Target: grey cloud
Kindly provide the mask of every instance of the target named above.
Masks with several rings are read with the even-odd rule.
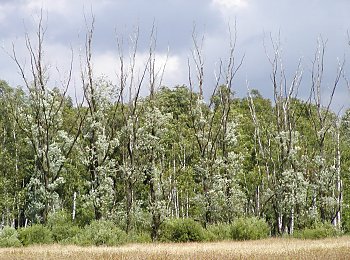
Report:
[[[91,9],[95,19],[95,28],[94,46],[97,51],[115,48],[116,33],[127,38],[132,32],[135,26],[140,27],[140,49],[148,49],[150,31],[154,23],[157,33],[157,42],[158,48],[162,51],[166,50],[168,46],[176,51],[188,49],[191,42],[191,33],[195,24],[200,34],[211,34],[216,32],[223,25],[219,11],[212,8],[209,0],[198,0],[188,1],[182,0],[176,1],[164,0],[166,1],[153,0],[149,1],[139,0],[128,1],[124,0],[122,1],[105,1],[102,8],[97,1],[89,4],[83,1],[72,2],[71,6],[72,10],[65,14],[51,11],[48,15],[48,29],[49,41],[61,42],[65,44],[81,42],[84,37],[85,29],[84,14],[89,22],[91,15]],[[16,9],[7,15],[7,26],[0,24],[0,29],[4,32],[3,37],[11,36],[15,33],[19,34],[23,33],[24,23],[30,28],[33,24],[34,20],[22,9]],[[17,5],[24,5],[26,1],[19,1]],[[82,39],[77,38],[79,33]],[[43,7],[45,11],[45,5]]]
[[[236,80],[235,87],[239,95],[246,95],[245,79],[249,79],[251,87],[258,88],[264,95],[271,95],[270,68],[265,55],[263,45],[263,37],[268,43],[269,32],[275,37],[280,33],[283,50],[285,66],[289,75],[293,74],[298,59],[302,56],[305,70],[303,85],[306,94],[309,84],[309,76],[310,62],[314,54],[317,43],[317,37],[321,35],[324,39],[328,39],[326,54],[326,66],[325,85],[332,83],[337,66],[337,57],[341,58],[345,55],[349,59],[350,48],[347,44],[346,32],[350,27],[350,21],[347,14],[350,9],[350,2],[345,0],[330,1],[326,0],[285,0],[281,1],[269,0],[247,0],[249,5],[245,8],[219,10],[212,5],[211,0],[179,0],[175,1],[165,0],[152,0],[84,1],[69,1],[68,10],[64,13],[51,10],[48,14],[48,28],[47,41],[67,45],[72,44],[76,46],[83,43],[85,30],[83,7],[88,20],[91,8],[96,20],[96,26],[93,49],[97,52],[116,51],[116,33],[127,37],[136,25],[140,27],[140,49],[145,51],[148,47],[150,30],[154,21],[157,29],[157,50],[165,51],[169,44],[171,53],[183,57],[184,64],[192,46],[191,36],[194,23],[197,27],[198,35],[204,34],[207,39],[205,52],[208,79],[208,83],[213,81],[213,70],[218,59],[227,57],[228,38],[227,33],[227,22],[237,20],[238,38],[237,53],[240,58],[245,53],[245,60]],[[25,23],[28,29],[33,29],[33,14],[27,12],[23,7],[28,1],[0,1],[0,5],[7,9],[6,17],[0,25],[2,39],[11,38],[23,34]],[[185,76],[178,81],[186,81]],[[43,7],[50,3],[44,1]],[[345,94],[345,89],[339,90]]]

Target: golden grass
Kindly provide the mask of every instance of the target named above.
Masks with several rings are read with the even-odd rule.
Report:
[[[284,238],[273,238],[255,241],[203,243],[178,243],[142,244],[131,244],[118,247],[86,247],[55,245],[51,245],[35,246],[19,248],[6,248],[0,249],[0,259],[71,259],[83,260],[96,259],[350,259],[350,237],[344,235],[344,237],[319,240],[303,240]]]

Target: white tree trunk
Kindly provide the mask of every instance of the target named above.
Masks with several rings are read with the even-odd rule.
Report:
[[[189,216],[189,195],[187,190],[186,203],[186,218],[190,217]]]
[[[259,217],[260,217],[260,187],[258,184],[256,191],[256,216]]]
[[[76,212],[76,192],[74,192],[73,197],[73,202],[72,217],[73,222],[75,220]]]
[[[279,213],[278,218],[278,227],[279,233],[282,233],[282,215],[283,214]]]
[[[341,220],[342,194],[342,190],[341,171],[341,161],[340,142],[340,137],[339,124],[337,124],[337,155],[336,153],[337,159],[336,158],[337,162],[336,161],[337,168],[337,203],[338,207],[335,219],[337,223],[336,222],[336,227],[341,228]]]

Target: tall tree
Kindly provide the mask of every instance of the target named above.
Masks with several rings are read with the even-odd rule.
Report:
[[[72,59],[67,78],[62,82],[62,85],[54,88],[49,88],[48,66],[45,65],[44,56],[44,38],[46,30],[43,24],[43,17],[41,13],[36,34],[36,44],[26,35],[25,39],[30,62],[29,76],[27,75],[25,66],[18,59],[15,47],[13,47],[13,53],[12,57],[17,65],[29,95],[24,99],[20,105],[21,110],[14,114],[18,126],[24,134],[31,148],[33,156],[32,160],[28,160],[31,173],[30,179],[26,186],[28,193],[28,201],[27,216],[33,221],[41,221],[45,223],[49,212],[61,207],[61,202],[57,190],[65,181],[61,173],[65,171],[64,165],[72,150],[76,142],[78,135],[73,136],[62,129],[62,114],[66,101],[66,94],[70,84],[72,68]],[[78,124],[79,118],[76,119]]]

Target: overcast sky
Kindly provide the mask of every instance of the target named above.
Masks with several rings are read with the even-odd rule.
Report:
[[[188,84],[187,58],[191,57],[192,41],[192,32],[195,24],[197,35],[204,36],[204,52],[206,81],[205,85],[209,94],[214,81],[214,73],[217,68],[218,61],[227,59],[229,42],[228,25],[237,21],[237,41],[236,56],[238,60],[245,55],[243,65],[237,75],[233,88],[240,97],[247,93],[246,80],[249,81],[250,88],[257,88],[265,97],[271,97],[272,89],[270,78],[271,70],[263,47],[264,37],[268,46],[270,33],[276,39],[280,33],[284,64],[288,75],[292,75],[301,57],[304,74],[300,94],[303,99],[309,90],[311,62],[317,46],[317,38],[321,36],[327,41],[325,61],[324,95],[326,96],[335,78],[338,60],[346,59],[350,62],[350,46],[348,45],[347,32],[350,28],[349,12],[350,8],[350,1],[346,0],[184,0],[94,0],[88,1],[78,0],[0,0],[0,40],[4,50],[0,50],[0,78],[7,80],[10,85],[23,85],[14,62],[6,55],[6,50],[11,51],[12,42],[22,62],[28,62],[24,46],[24,33],[28,32],[31,37],[35,32],[35,26],[41,7],[44,11],[47,30],[45,41],[45,60],[52,70],[51,74],[55,74],[55,67],[59,67],[62,75],[68,69],[70,51],[73,47],[75,63],[74,71],[79,75],[79,50],[83,46],[86,29],[84,15],[90,20],[92,11],[95,17],[94,54],[94,67],[96,76],[103,74],[114,80],[117,69],[117,57],[116,37],[128,37],[137,25],[140,30],[140,45],[137,54],[142,64],[142,57],[146,57],[149,44],[149,35],[154,22],[157,34],[157,59],[159,64],[165,61],[169,47],[169,55],[163,84],[172,87],[176,85]],[[342,80],[335,98],[334,109],[348,106],[350,94]],[[345,69],[350,78],[350,64]],[[79,86],[79,79],[76,75],[74,82]]]

